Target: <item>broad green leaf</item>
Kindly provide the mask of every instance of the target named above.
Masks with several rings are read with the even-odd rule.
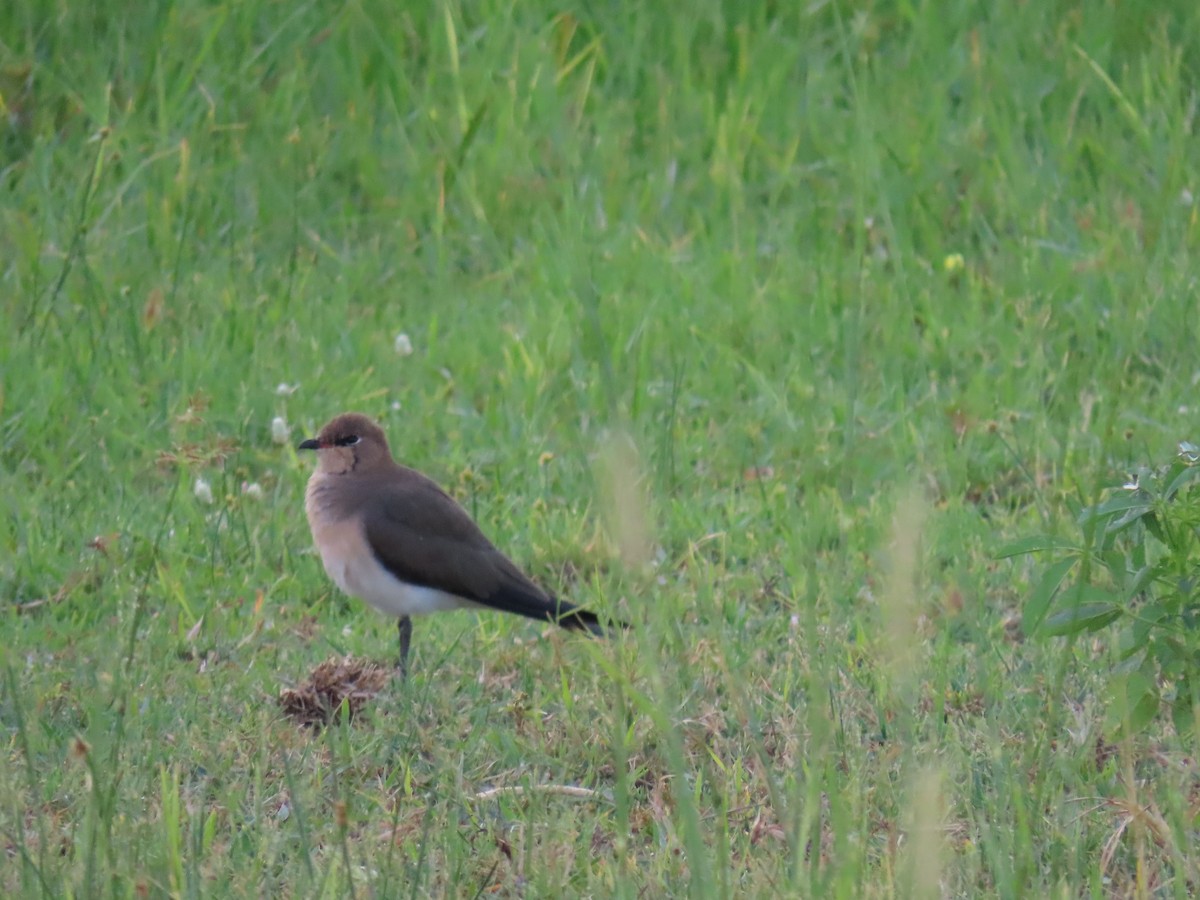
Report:
[[[1160,706],[1160,697],[1156,691],[1150,690],[1140,696],[1132,706],[1127,724],[1128,734],[1135,734],[1144,730],[1156,717]]]
[[[1135,597],[1143,591],[1161,571],[1161,566],[1145,565],[1134,573],[1127,587],[1127,593],[1130,598]]]
[[[1152,506],[1150,497],[1143,489],[1124,493],[1118,494],[1095,506],[1085,508],[1078,517],[1078,523],[1082,525],[1098,518],[1106,518],[1122,512],[1140,507],[1148,509]]]
[[[1179,611],[1189,625],[1193,624],[1195,619],[1195,607],[1191,600],[1195,595],[1197,587],[1195,575],[1187,575],[1174,580],[1175,586],[1175,595]]]
[[[1200,722],[1200,704],[1193,695],[1189,681],[1185,680],[1176,685],[1177,694],[1172,704],[1172,718],[1177,732],[1181,735],[1189,735],[1193,733]]]
[[[1173,499],[1177,492],[1190,483],[1200,478],[1200,466],[1194,465],[1190,465],[1185,467],[1173,477],[1166,490],[1165,495],[1166,499]]]
[[[1167,536],[1162,527],[1161,523],[1157,514],[1153,512],[1143,518],[1143,523],[1149,532],[1158,540],[1164,544],[1168,544]]]
[[[1079,552],[1078,546],[1069,540],[1049,535],[1035,535],[1006,544],[997,551],[994,558],[1001,559],[1048,550],[1066,550]]]
[[[1146,645],[1144,643],[1128,648],[1124,648],[1120,651],[1121,655],[1127,652],[1131,655],[1117,663],[1112,669],[1113,675],[1122,676],[1141,668],[1145,662],[1147,654]],[[1128,631],[1124,637],[1129,640],[1131,636]]]
[[[1027,635],[1033,635],[1045,617],[1052,599],[1066,575],[1077,562],[1077,557],[1069,557],[1055,563],[1046,569],[1025,604],[1022,615],[1022,630]]]
[[[1112,695],[1107,714],[1110,730],[1122,735],[1132,735],[1144,730],[1157,715],[1160,704],[1160,693],[1155,679],[1147,675],[1145,671],[1133,671],[1123,678],[1115,680],[1112,686]]]
[[[1066,605],[1047,617],[1040,630],[1042,634],[1054,636],[1063,636],[1085,631],[1095,631],[1109,624],[1121,615],[1123,610],[1110,593],[1096,588],[1084,588],[1082,592],[1083,602],[1075,602],[1075,591],[1068,591],[1064,597]]]
[[[1135,572],[1142,570],[1146,566],[1147,552],[1146,541],[1134,541],[1130,547],[1128,555],[1130,571]],[[1152,521],[1155,517],[1151,516],[1147,518],[1147,523]]]
[[[1163,677],[1169,679],[1183,677],[1195,667],[1194,655],[1184,643],[1166,633],[1160,632],[1154,646],[1154,658]]]
[[[1098,560],[1109,573],[1115,582],[1122,583],[1125,579],[1127,568],[1127,561],[1123,552],[1112,548],[1107,548],[1098,554]]]
[[[1146,516],[1153,513],[1153,505],[1146,503],[1128,509],[1122,514],[1108,523],[1105,531],[1110,534],[1114,534],[1126,529]]]

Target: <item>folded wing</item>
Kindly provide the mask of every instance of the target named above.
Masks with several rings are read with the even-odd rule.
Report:
[[[431,480],[418,475],[387,486],[367,498],[366,537],[378,561],[394,576],[405,582],[443,591],[494,609],[559,624],[564,627],[602,633],[603,627],[595,614],[554,597],[539,588],[487,539],[463,508]]]

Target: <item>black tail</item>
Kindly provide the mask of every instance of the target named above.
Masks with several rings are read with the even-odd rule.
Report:
[[[568,611],[562,612],[554,621],[562,627],[572,630],[585,630],[598,637],[606,637],[609,632],[626,628],[628,624],[619,620],[601,620],[594,612],[578,607],[571,607]],[[560,609],[566,604],[560,604]]]
[[[566,629],[586,631],[597,636],[605,636],[610,630],[627,627],[626,623],[613,620],[602,620],[593,612],[560,599],[519,589],[500,589],[488,597],[476,601],[492,608],[537,620],[555,623]]]

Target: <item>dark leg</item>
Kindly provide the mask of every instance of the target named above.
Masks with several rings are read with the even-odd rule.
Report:
[[[398,623],[399,645],[400,651],[398,667],[402,679],[406,679],[408,672],[407,663],[412,633],[412,624],[411,619],[407,614],[399,618]]]

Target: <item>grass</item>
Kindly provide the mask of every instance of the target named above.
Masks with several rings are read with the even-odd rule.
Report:
[[[0,893],[12,896],[1074,896],[1189,896],[1198,889],[1196,744],[1165,727],[1112,744],[1104,736],[1106,641],[1027,641],[1012,627],[1035,572],[993,556],[1011,538],[1062,527],[1105,486],[1195,434],[1199,15],[1193,5],[892,3],[470,4],[195,2],[95,6],[20,0],[0,6],[0,311],[0,487],[0,736]],[[379,417],[401,459],[439,479],[532,574],[578,601],[636,623],[627,636],[599,644],[486,614],[418,621],[413,674],[353,722],[313,733],[282,718],[274,698],[332,653],[389,659],[393,626],[335,591],[312,551],[301,503],[309,464],[289,447],[346,408]],[[272,418],[289,423],[290,443],[272,441]]]

